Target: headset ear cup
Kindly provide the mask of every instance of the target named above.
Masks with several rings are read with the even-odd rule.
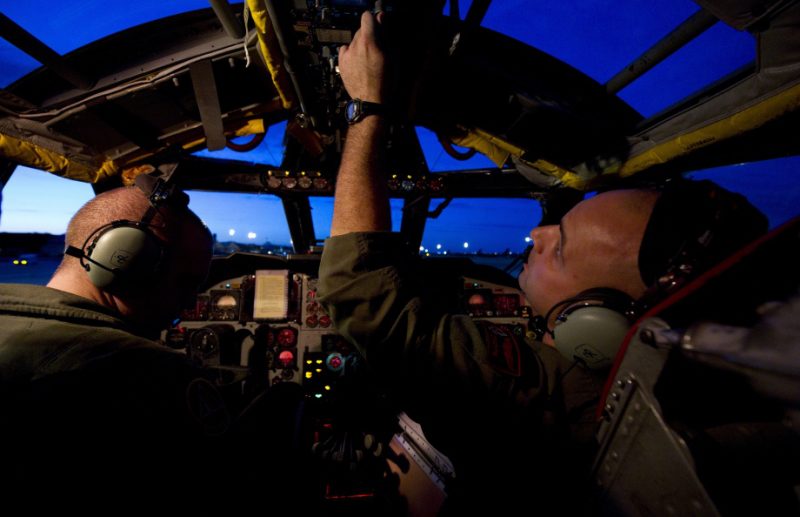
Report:
[[[116,225],[101,233],[87,250],[86,255],[88,259],[88,275],[93,284],[99,288],[107,290],[117,287],[121,284],[134,285],[139,282],[145,281],[157,271],[160,263],[163,250],[161,245],[155,236],[151,233],[129,222],[120,225]]]
[[[627,317],[618,311],[608,307],[594,305],[582,307],[576,309],[564,317],[565,319],[556,325],[553,331],[555,346],[564,356],[571,360],[577,360],[585,364],[590,369],[597,370],[609,367],[612,363],[622,342],[630,327],[630,323]]]
[[[621,345],[629,329],[636,310],[636,302],[625,293],[616,289],[600,287],[587,290],[561,302],[552,308],[551,312],[558,308],[563,307],[555,321],[555,325],[552,333],[555,346],[561,354],[571,361],[579,361],[590,369],[597,370],[607,368],[612,364]]]

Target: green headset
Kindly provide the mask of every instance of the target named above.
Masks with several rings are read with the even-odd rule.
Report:
[[[149,279],[159,272],[164,263],[167,250],[166,243],[153,232],[151,222],[162,206],[167,205],[177,208],[185,208],[188,204],[188,196],[162,179],[154,176],[143,174],[136,177],[135,184],[147,197],[150,205],[140,221],[124,220],[117,220],[96,229],[89,235],[81,248],[67,245],[65,255],[72,256],[80,259],[81,266],[85,269],[91,282],[98,288],[109,291],[125,287],[135,286]]]
[[[611,366],[623,340],[638,313],[636,302],[624,292],[609,288],[595,288],[584,291],[553,306],[542,321],[545,325],[544,332],[551,334],[556,349],[566,358],[580,363],[591,370],[599,370]],[[556,315],[553,328],[546,327],[554,313]]]

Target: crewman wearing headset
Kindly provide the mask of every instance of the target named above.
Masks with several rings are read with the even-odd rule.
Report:
[[[27,512],[74,511],[87,515],[161,513],[200,514],[230,511],[258,496],[263,501],[266,480],[259,475],[270,468],[257,443],[270,442],[269,432],[253,436],[233,424],[237,407],[221,395],[213,376],[192,366],[186,356],[153,340],[172,322],[206,278],[212,254],[212,236],[198,217],[187,208],[188,196],[154,177],[139,176],[136,187],[114,189],[94,197],[75,214],[67,228],[65,257],[47,285],[0,285],[0,440],[3,444],[3,471],[0,477],[5,502],[16,500]]]
[[[539,340],[524,339],[493,325],[478,324],[465,315],[448,313],[424,293],[431,292],[415,272],[416,256],[391,229],[385,174],[380,165],[388,99],[384,95],[384,56],[375,39],[381,22],[366,12],[351,45],[341,47],[338,60],[342,79],[352,101],[347,110],[349,128],[337,182],[331,238],[326,242],[321,264],[319,294],[340,332],[359,348],[407,413],[420,423],[429,440],[451,458],[456,471],[444,512],[458,516],[484,511],[487,515],[571,513],[578,510],[593,456],[594,415],[610,364],[639,304],[654,299],[766,231],[766,219],[744,199],[706,182],[681,184],[663,191],[629,190],[602,193],[573,207],[557,226],[536,227],[531,233],[533,244],[518,282],[535,314]]]

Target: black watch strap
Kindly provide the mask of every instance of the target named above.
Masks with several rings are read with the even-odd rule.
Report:
[[[366,117],[372,115],[385,115],[387,111],[385,105],[366,101],[356,98],[347,102],[345,109],[345,117],[349,125],[354,124],[362,120]]]

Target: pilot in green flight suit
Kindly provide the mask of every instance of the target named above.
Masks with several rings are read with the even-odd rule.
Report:
[[[33,498],[40,511],[53,505],[59,509],[118,513],[120,504],[129,510],[156,500],[175,501],[174,490],[188,480],[187,473],[198,470],[202,465],[191,444],[204,444],[225,431],[231,418],[217,390],[187,363],[185,356],[153,341],[176,316],[184,298],[192,294],[205,277],[211,257],[211,237],[201,222],[190,211],[166,206],[159,208],[156,236],[167,251],[148,272],[138,271],[129,278],[120,273],[98,280],[107,271],[99,265],[107,258],[98,244],[91,258],[66,255],[47,286],[0,285],[0,434],[9,448],[4,456],[3,486],[8,488],[8,496],[30,502],[26,491],[40,491],[49,496]],[[87,254],[93,238],[131,231],[151,208],[147,197],[137,188],[111,190],[94,198],[73,217],[67,229],[66,243]],[[135,248],[135,241],[119,245],[137,259],[148,255]],[[108,222],[127,219],[133,224],[113,226]],[[105,497],[115,500],[115,506],[107,506]],[[75,494],[66,500],[57,494]],[[82,266],[90,263],[91,273]]]
[[[594,413],[605,376],[574,365],[553,348],[518,336],[502,327],[476,323],[464,314],[447,314],[421,294],[425,288],[417,284],[413,258],[404,249],[398,234],[362,232],[332,237],[326,244],[320,274],[319,291],[338,329],[347,339],[357,344],[400,406],[421,425],[428,439],[451,459],[455,466],[457,480],[480,481],[480,486],[456,486],[458,491],[473,495],[506,494],[512,489],[525,495],[532,487],[569,474],[586,473],[591,455],[592,438],[595,427]],[[553,465],[544,470],[527,462],[534,457],[540,465]],[[504,503],[489,501],[482,502],[504,508]],[[451,501],[459,499],[451,492]],[[458,514],[465,508],[452,509]]]
[[[596,409],[607,372],[590,369],[555,349],[551,333],[545,333],[545,343],[526,339],[489,324],[475,322],[465,315],[449,313],[429,296],[416,259],[391,230],[385,177],[378,163],[385,121],[379,109],[350,118],[350,126],[338,177],[331,237],[325,245],[320,271],[319,294],[340,332],[357,346],[402,407],[421,424],[428,439],[450,457],[456,469],[456,485],[449,489],[449,511],[454,514],[484,510],[499,514],[512,513],[522,501],[531,510],[568,512],[577,508],[591,462]],[[653,190],[609,191],[577,204],[557,225],[532,229],[533,246],[518,283],[535,314],[550,317],[543,323],[551,330],[564,301],[592,288],[608,288],[638,300],[671,265],[670,259],[690,240],[707,233],[709,227],[691,215],[711,211],[710,185],[683,199],[679,188],[667,196]],[[379,105],[384,102],[383,87],[384,58],[375,41],[376,20],[367,12],[351,44],[340,49],[339,68],[350,97]],[[757,217],[754,225],[741,225],[741,217],[721,225],[713,247],[699,246],[707,265],[765,230],[765,219]],[[753,214],[750,206],[738,195],[734,204],[747,207],[747,218]]]
[[[146,269],[106,276],[102,266],[112,250],[126,250],[131,258],[144,256],[132,240],[107,241],[102,238],[134,230],[153,208],[137,188],[120,188],[98,195],[77,212],[67,228],[66,243],[75,248],[67,254],[47,286],[0,285],[0,440],[4,446],[1,482],[4,503],[27,513],[55,511],[85,515],[164,513],[200,515],[253,510],[248,504],[268,499],[291,500],[295,469],[283,430],[292,431],[293,413],[284,417],[283,406],[290,412],[290,398],[273,407],[273,394],[265,395],[248,415],[234,415],[237,405],[219,390],[212,376],[190,365],[185,355],[154,341],[206,277],[211,257],[211,235],[197,217],[184,207],[160,206],[149,230],[164,249]],[[260,428],[260,417],[269,424]]]

